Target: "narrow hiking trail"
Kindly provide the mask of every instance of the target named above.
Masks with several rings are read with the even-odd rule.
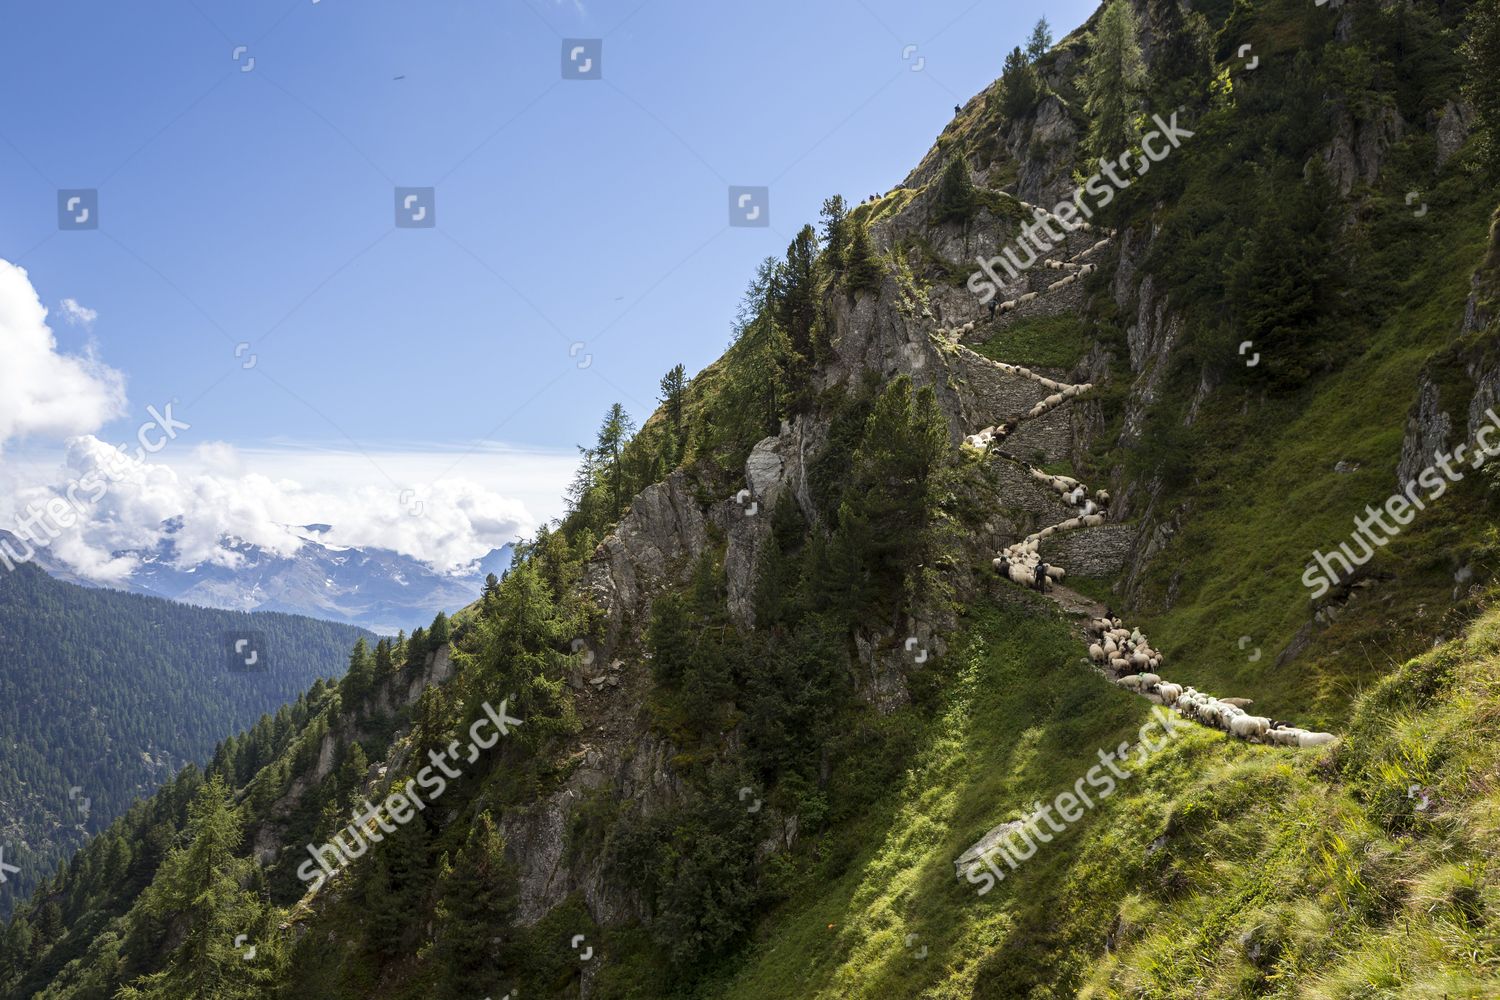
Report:
[[[1002,449],[1001,445],[1026,422],[1033,421],[1093,390],[1092,383],[1069,384],[1051,379],[1026,367],[982,359],[1007,374],[1031,380],[1049,393],[1025,412],[1014,414],[965,438],[964,445],[987,458],[993,456],[1023,469],[1039,484],[1057,492],[1076,516],[1045,526],[1002,550],[992,563],[999,574],[1017,585],[1038,590],[1069,614],[1088,619],[1083,628],[1091,662],[1108,679],[1160,705],[1171,707],[1188,719],[1251,742],[1287,747],[1317,747],[1337,741],[1333,734],[1307,731],[1282,721],[1247,713],[1250,698],[1218,698],[1164,679],[1158,672],[1164,658],[1138,628],[1130,628],[1097,602],[1061,585],[1067,570],[1042,561],[1040,543],[1058,533],[1085,530],[1107,524],[1110,495],[1104,490],[1093,491],[1071,476],[1053,474]],[[1067,260],[1038,260],[1043,268],[1070,272],[1040,292],[1030,291],[1014,299],[992,304],[991,321],[1043,296],[1059,291],[1096,270],[1099,265],[1079,263],[1108,245],[1115,235],[1105,230],[1102,239]],[[939,329],[937,336],[955,345],[979,324],[975,320],[954,329]],[[1023,207],[1041,216],[1057,217],[1021,201]],[[1081,225],[1082,231],[1095,232],[1094,226]]]

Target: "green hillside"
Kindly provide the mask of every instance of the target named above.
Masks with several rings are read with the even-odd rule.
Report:
[[[1306,568],[1445,451],[1471,442],[1499,395],[1499,7],[1494,1],[1435,5],[1115,0],[1053,48],[1011,53],[1000,80],[967,103],[900,187],[853,207],[836,198],[752,279],[727,353],[694,378],[669,371],[658,408],[639,428],[611,406],[569,492],[569,515],[518,549],[513,569],[475,604],[413,639],[356,650],[344,682],[314,687],[265,755],[224,754],[137,807],[34,895],[0,941],[0,984],[13,997],[632,998],[1494,997],[1500,994],[1499,622],[1494,468],[1469,465],[1362,564],[1316,594]],[[1169,117],[1190,133],[986,301],[974,268],[1059,218],[1102,157],[1145,157]],[[437,793],[433,767],[459,762]],[[521,723],[498,733],[497,706]]]
[[[290,728],[286,709],[319,677],[337,674],[350,646],[364,630],[292,615],[226,612],[60,582],[28,564],[0,574],[0,732],[5,752],[0,755],[0,840],[7,864],[19,866],[0,890],[0,913],[7,913],[62,862],[138,798],[149,795],[188,762],[206,762],[223,735],[253,726]],[[266,661],[237,671],[228,646],[238,634],[253,637]]]

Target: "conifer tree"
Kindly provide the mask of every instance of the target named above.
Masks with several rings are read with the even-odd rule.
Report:
[[[1036,24],[1027,42],[1026,53],[1029,60],[1034,63],[1049,51],[1052,47],[1053,39],[1049,23],[1044,15]]]
[[[667,424],[674,442],[680,449],[684,438],[684,424],[686,377],[684,366],[678,363],[664,375],[660,383],[661,396],[659,400],[663,406]]]
[[[275,973],[272,962],[275,952],[267,938],[270,925],[259,899],[246,887],[252,880],[255,862],[237,857],[241,836],[238,818],[228,806],[229,791],[217,774],[202,786],[190,809],[186,845],[172,850],[139,904],[145,916],[181,929],[181,938],[161,970],[139,978],[118,992],[119,1000],[177,1000],[184,997],[210,997],[234,1000],[263,996],[263,983],[271,981]],[[246,962],[236,940],[239,935],[256,942],[258,952],[265,946],[264,962]]]
[[[881,275],[881,266],[869,238],[868,231],[864,226],[855,222],[850,225],[851,232],[846,265],[846,286],[850,292],[878,287]]]
[[[940,179],[934,203],[934,216],[937,223],[966,222],[972,215],[977,205],[977,194],[971,179],[965,158],[960,154],[951,158]]]
[[[1093,156],[1112,159],[1136,142],[1139,136],[1138,114],[1146,76],[1139,40],[1138,22],[1130,0],[1112,0],[1102,16],[1092,38],[1092,50],[1087,60],[1084,84],[1085,111],[1091,121],[1087,144]]]
[[[1021,49],[1017,46],[1005,59],[1001,80],[1001,110],[1010,121],[1018,121],[1032,114],[1040,97],[1041,85],[1037,72]]]
[[[820,213],[823,224],[824,259],[831,273],[837,274],[843,271],[846,260],[845,244],[847,239],[846,222],[848,211],[845,201],[841,195],[834,195],[824,200]]]
[[[442,969],[451,996],[481,996],[492,987],[507,964],[506,951],[512,945],[507,930],[513,926],[519,896],[515,868],[506,859],[503,839],[494,818],[486,810],[475,819],[464,845],[450,861],[446,855],[440,864],[436,926],[440,929],[434,947],[438,966]]]

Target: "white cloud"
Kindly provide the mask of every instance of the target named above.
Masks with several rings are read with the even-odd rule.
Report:
[[[153,549],[170,534],[175,544],[177,569],[206,564],[232,566],[239,557],[219,544],[224,537],[239,538],[279,555],[292,555],[306,542],[308,523],[332,526],[318,539],[328,545],[391,549],[419,560],[441,572],[461,572],[490,551],[534,531],[539,521],[556,514],[574,456],[490,447],[465,455],[434,450],[366,454],[296,448],[239,450],[224,442],[207,442],[190,449],[183,440],[143,462],[123,456],[94,435],[71,438],[62,469],[35,463],[10,471],[11,483],[0,483],[0,528],[14,529],[14,515],[66,493],[69,481],[84,480],[74,494],[87,502],[94,494],[89,476],[113,469],[107,494],[84,507],[78,525],[63,531],[50,545],[51,554],[81,576],[103,583],[119,582],[136,568],[134,559],[117,552]],[[517,496],[536,499],[534,507]]]
[[[61,300],[61,313],[65,321],[71,325],[80,326],[87,330],[91,330],[98,316],[97,311],[83,306],[74,299],[69,297]]]
[[[0,450],[12,439],[35,435],[62,437],[93,432],[125,410],[124,377],[89,354],[74,357],[58,353],[56,341],[46,322],[47,314],[24,269],[0,259]]]

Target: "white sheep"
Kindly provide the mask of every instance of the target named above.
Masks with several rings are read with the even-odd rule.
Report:
[[[1323,732],[1303,732],[1298,735],[1298,746],[1303,748],[1316,747],[1332,744],[1336,742],[1337,738],[1334,734]]]
[[[1081,518],[1085,527],[1093,527],[1102,525],[1105,521],[1104,516],[1099,514],[1092,514]]]
[[[1105,659],[1105,651],[1103,647],[1097,643],[1089,645],[1089,655],[1093,663],[1102,663]]]
[[[1181,696],[1183,691],[1182,686],[1174,683],[1161,683],[1158,687],[1158,693],[1165,704],[1172,705],[1176,703]]]
[[[1270,720],[1261,717],[1246,715],[1242,715],[1230,719],[1230,731],[1235,735],[1244,739],[1264,737],[1270,727]]]

